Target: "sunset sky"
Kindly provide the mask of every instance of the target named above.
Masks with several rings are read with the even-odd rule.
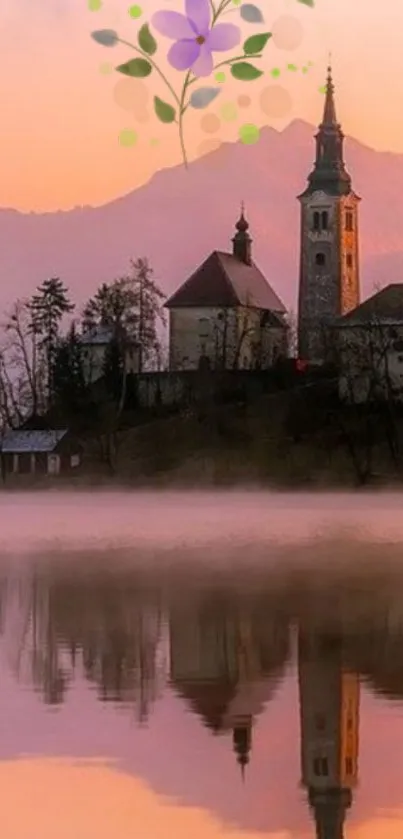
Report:
[[[163,95],[163,90],[152,75],[134,92],[112,67],[134,56],[123,46],[109,49],[95,44],[89,36],[93,29],[115,28],[123,39],[135,40],[137,30],[157,8],[182,9],[182,0],[142,0],[143,14],[137,21],[128,16],[129,0],[103,0],[101,10],[89,11],[87,0],[1,0],[0,25],[2,68],[0,79],[1,122],[0,143],[0,206],[31,210],[53,210],[83,204],[101,204],[144,183],[158,170],[180,162],[176,125],[160,125],[152,114],[152,95]],[[241,124],[271,125],[280,129],[295,117],[317,123],[323,99],[318,87],[323,84],[329,50],[332,54],[339,116],[345,132],[376,148],[403,152],[403,120],[400,113],[403,96],[403,55],[400,44],[403,27],[403,3],[399,0],[384,0],[383,4],[341,0],[317,0],[313,10],[294,0],[256,0],[266,15],[264,25],[242,24],[245,35],[271,30],[275,35],[266,48],[263,66],[266,73],[259,81],[225,83],[220,95],[208,111],[192,112],[187,123],[186,136],[190,157],[203,154],[219,142],[236,140]],[[120,132],[136,131],[137,144],[126,148],[119,143]],[[158,56],[165,55],[170,42],[159,35]],[[181,74],[171,69],[169,78],[176,88],[180,86]],[[247,107],[236,105],[239,94],[246,94],[251,100]],[[239,22],[239,11],[235,8],[226,21]],[[261,90],[268,88],[265,110],[261,106]],[[309,62],[314,62],[306,74],[299,70]],[[299,68],[295,73],[286,69],[290,62]],[[270,75],[274,67],[282,71],[277,78]]]

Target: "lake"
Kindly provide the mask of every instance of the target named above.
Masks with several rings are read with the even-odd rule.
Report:
[[[2,833],[6,839],[255,839],[400,839],[403,832],[403,498],[402,494],[276,494],[256,492],[188,493],[56,492],[2,494],[0,510],[0,773]]]

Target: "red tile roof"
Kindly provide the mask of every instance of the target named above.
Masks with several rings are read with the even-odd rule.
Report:
[[[202,264],[180,287],[168,300],[165,305],[167,308],[208,307],[231,308],[241,305],[284,314],[286,310],[284,305],[269,284],[260,270],[254,263],[247,265],[231,254],[214,250]]]

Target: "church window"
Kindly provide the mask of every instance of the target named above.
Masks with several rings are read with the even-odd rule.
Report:
[[[325,254],[322,252],[320,252],[316,254],[315,259],[315,264],[322,267],[325,266],[326,262]]]
[[[328,213],[327,211],[323,211],[321,215],[321,220],[322,230],[326,231],[328,228]]]
[[[352,267],[353,261],[352,254],[350,253],[349,252],[346,256],[346,263],[348,267]]]
[[[354,231],[353,230],[353,214],[351,211],[347,211],[345,217],[345,227],[348,232]]]
[[[313,215],[313,228],[315,231],[319,231],[320,227],[320,213],[316,211],[315,211]]]
[[[351,757],[347,757],[345,761],[345,765],[346,773],[349,777],[350,776],[353,774],[353,762]]]
[[[317,731],[324,731],[326,724],[325,718],[323,714],[317,713],[315,719],[315,723]]]
[[[325,758],[315,758],[313,762],[313,766],[314,774],[318,777],[325,777],[329,775],[328,768],[328,760]]]

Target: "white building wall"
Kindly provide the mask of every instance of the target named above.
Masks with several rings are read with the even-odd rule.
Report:
[[[170,370],[190,370],[198,368],[200,359],[203,355],[209,358],[211,366],[215,367],[222,357],[223,349],[225,342],[227,347],[227,365],[231,366],[236,339],[237,321],[235,309],[207,308],[180,308],[171,310],[169,314],[170,344]],[[226,333],[226,343],[224,337]]]
[[[259,356],[261,368],[270,367],[277,356],[285,353],[285,331],[280,328],[266,327],[261,328],[261,310],[243,307],[233,309],[211,308],[181,308],[170,310],[170,371],[197,370],[201,356],[205,356],[209,359],[211,368],[224,366],[228,369],[253,369]]]

